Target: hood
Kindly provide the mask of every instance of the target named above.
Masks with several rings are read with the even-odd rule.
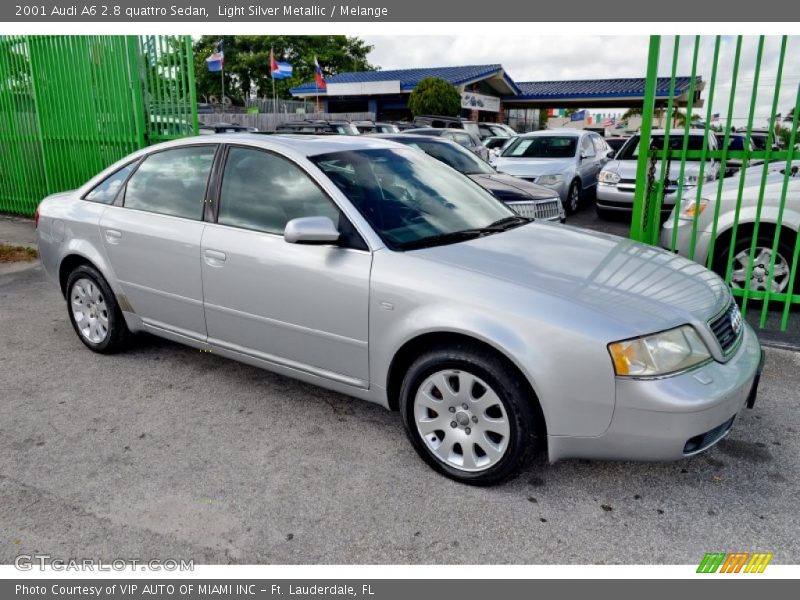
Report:
[[[562,225],[535,222],[509,231],[464,242],[414,251],[417,257],[509,282],[549,296],[560,310],[567,310],[562,303],[577,303],[593,311],[602,320],[613,320],[633,335],[648,334],[692,321],[706,321],[727,305],[730,294],[724,282],[715,274],[698,264],[660,249],[615,236]]]
[[[498,198],[506,201],[539,200],[558,198],[557,194],[550,189],[516,177],[506,174],[499,173],[495,174],[477,174],[469,175],[470,178],[481,186],[492,193]]]
[[[494,165],[498,171],[512,175],[523,177],[535,177],[550,174],[557,174],[574,167],[576,160],[575,158],[527,158],[505,157],[498,157]]]
[[[605,171],[618,173],[622,179],[635,179],[637,171],[637,161],[633,160],[612,160],[605,165],[603,169]],[[691,175],[699,175],[700,161],[686,161],[684,168],[684,177]],[[672,161],[670,166],[669,179],[675,181],[680,174],[680,161]],[[661,165],[661,161],[657,161],[656,166],[656,175],[660,174]],[[705,174],[709,175],[709,163],[706,163]]]

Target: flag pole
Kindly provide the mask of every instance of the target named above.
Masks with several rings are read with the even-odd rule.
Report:
[[[275,75],[273,71],[274,51],[273,47],[271,47],[270,54],[270,69],[272,88],[273,103],[272,112],[277,114],[276,105],[275,79]]]

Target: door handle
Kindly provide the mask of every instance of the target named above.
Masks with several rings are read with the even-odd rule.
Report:
[[[107,229],[105,232],[105,237],[108,243],[113,244],[118,244],[122,237],[122,233],[120,231],[112,229]]]
[[[213,250],[208,249],[204,251],[204,258],[206,263],[211,266],[219,266],[226,261],[227,256],[224,252]]]

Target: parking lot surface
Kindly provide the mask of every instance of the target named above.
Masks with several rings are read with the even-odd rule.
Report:
[[[756,410],[743,412],[729,437],[704,455],[678,462],[658,463],[567,461],[551,466],[542,458],[517,479],[501,487],[479,489],[457,484],[434,473],[416,456],[406,440],[398,415],[382,408],[149,336],[141,336],[130,351],[114,356],[99,356],[85,349],[71,329],[63,300],[37,267],[0,276],[0,562],[9,563],[20,553],[44,552],[56,557],[193,559],[199,563],[697,563],[707,551],[774,551],[776,564],[800,561],[800,519],[797,508],[800,443],[800,353],[768,348],[766,368]]]

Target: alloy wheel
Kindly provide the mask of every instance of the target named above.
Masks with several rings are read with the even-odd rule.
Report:
[[[491,387],[479,378],[463,370],[448,369],[435,372],[424,380],[418,389],[414,401],[414,418],[417,429],[426,446],[438,460],[458,470],[469,472],[479,472],[491,468],[503,458],[509,445],[510,425],[508,416],[501,400]]]
[[[72,286],[70,299],[73,318],[80,334],[88,341],[94,344],[101,344],[108,335],[109,325],[108,309],[102,293],[98,285],[88,278],[79,278]]]
[[[775,253],[775,262],[770,272],[773,254],[771,247],[756,246],[753,263],[751,268],[749,286],[750,290],[766,291],[770,280],[770,273],[772,273],[771,293],[783,293],[787,287],[790,279],[791,271],[787,259],[779,252]],[[731,286],[738,289],[744,289],[747,276],[747,270],[749,262],[749,250],[743,250],[734,256],[731,274]]]

